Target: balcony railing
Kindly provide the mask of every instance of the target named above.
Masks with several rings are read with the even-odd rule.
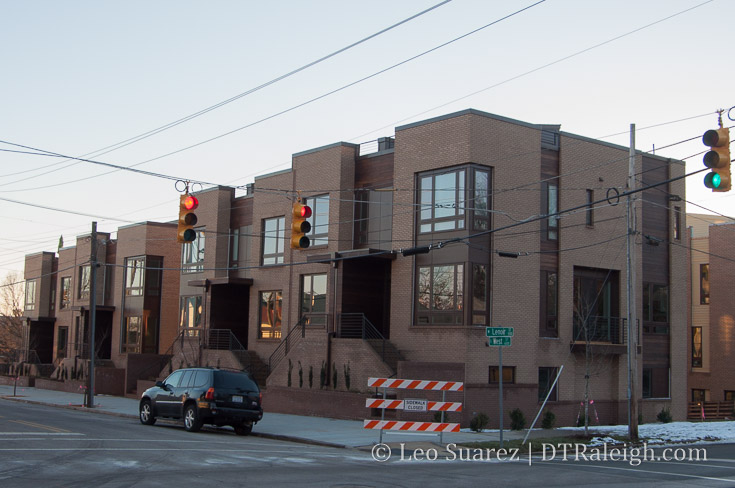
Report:
[[[626,344],[627,339],[626,326],[625,328],[626,320],[619,317],[591,316],[585,322],[580,318],[575,317],[572,342],[578,343],[582,342],[601,342],[613,344]]]

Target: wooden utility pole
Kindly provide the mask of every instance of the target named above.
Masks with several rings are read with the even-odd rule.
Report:
[[[628,230],[627,241],[627,344],[628,370],[628,425],[629,441],[638,441],[638,407],[637,384],[637,312],[636,290],[637,284],[636,276],[635,251],[636,223],[634,203],[631,194],[627,195],[627,226]],[[627,191],[629,192],[635,189],[635,124],[631,124],[630,129],[629,168]]]
[[[90,408],[94,408],[95,368],[95,337],[96,315],[96,281],[97,259],[97,222],[92,222],[91,242],[90,263],[90,277],[89,318],[90,322],[89,337],[89,356],[90,360],[89,371],[87,402],[86,407]]]

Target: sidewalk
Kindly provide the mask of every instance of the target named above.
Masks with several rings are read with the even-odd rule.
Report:
[[[373,445],[379,441],[381,431],[364,429],[362,421],[332,419],[316,417],[271,413],[266,411],[262,420],[254,426],[252,435],[335,447],[346,447],[353,448]],[[83,405],[84,399],[81,394],[39,389],[30,387],[18,387],[14,398],[12,385],[0,385],[0,398],[8,400],[69,408],[95,413],[134,418],[138,418],[138,400],[129,398],[104,395],[95,395],[95,408],[91,410]],[[383,431],[383,442],[392,445],[398,443],[422,444],[439,442],[439,434],[391,432]],[[443,433],[443,444],[488,441],[499,441],[499,431],[482,432]],[[521,439],[525,436],[525,431],[506,431],[504,433],[504,440]],[[553,432],[533,431],[532,438],[553,435]]]

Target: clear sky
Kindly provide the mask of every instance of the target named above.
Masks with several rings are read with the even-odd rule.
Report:
[[[562,130],[627,146],[630,123],[637,125],[637,148],[646,151],[691,138],[698,138],[655,153],[681,159],[704,150],[699,135],[717,125],[716,110],[735,106],[735,92],[730,88],[735,75],[728,42],[735,11],[735,0],[548,0],[448,45],[367,80],[263,122],[257,122],[366,77],[534,4],[536,0],[453,0],[394,29],[305,70],[183,124],[116,151],[97,156],[95,151],[157,128],[245,92],[438,4],[440,0],[394,0],[152,1],[5,0],[0,3],[0,140],[66,155],[82,156],[122,166],[135,165],[251,124],[256,124],[209,143],[136,166],[140,169],[186,179],[234,185],[252,182],[254,176],[290,167],[291,154],[339,141],[364,142],[393,134],[395,126],[469,108],[476,109],[532,123],[561,124]],[[0,210],[0,277],[13,270],[22,274],[24,254],[56,250],[60,234],[69,246],[97,220],[99,231],[112,232],[130,222],[174,220],[179,207],[174,181],[57,158],[0,152]],[[714,194],[703,187],[701,174],[688,178],[687,200],[714,211],[735,216],[735,192]],[[703,167],[700,156],[686,160],[688,173]],[[59,212],[7,200],[93,215]],[[708,213],[689,204],[689,212]],[[20,148],[0,143],[0,150]]]

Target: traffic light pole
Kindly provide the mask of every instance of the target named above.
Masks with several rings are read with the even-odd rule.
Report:
[[[90,318],[89,355],[90,359],[87,401],[86,407],[90,408],[94,408],[95,370],[95,337],[96,315],[96,280],[97,258],[97,222],[92,222],[90,261],[90,283],[89,314]]]

